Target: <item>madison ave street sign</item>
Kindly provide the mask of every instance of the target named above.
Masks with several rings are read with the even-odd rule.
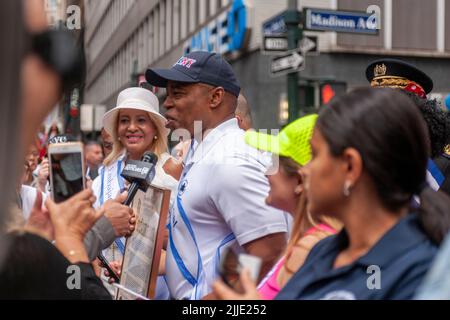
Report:
[[[304,29],[314,31],[328,31],[353,33],[357,33],[371,35],[378,35],[377,18],[376,14],[352,11],[340,11],[311,8],[304,8],[304,18],[305,20]]]

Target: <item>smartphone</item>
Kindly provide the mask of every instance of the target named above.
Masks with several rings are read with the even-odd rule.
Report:
[[[108,272],[110,277],[112,277],[115,281],[116,283],[120,283],[120,278],[119,276],[113,269],[109,264],[109,263],[102,253],[101,252],[98,256],[98,258],[104,267]]]
[[[85,189],[86,181],[85,174],[83,148],[83,144],[79,142],[68,142],[70,143],[53,144],[49,146],[48,152],[50,172],[50,184],[53,201],[57,203],[63,202]]]
[[[241,253],[240,255],[236,253],[233,248],[229,247],[230,248],[226,248],[222,256],[219,266],[219,273],[223,281],[229,286],[238,292],[243,293],[243,287],[240,282],[240,275],[243,270],[246,269],[250,271],[250,275],[253,281],[257,281],[259,277],[262,261],[259,257]]]

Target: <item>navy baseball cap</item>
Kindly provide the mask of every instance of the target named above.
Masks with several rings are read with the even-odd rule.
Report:
[[[200,51],[192,52],[180,58],[176,64],[170,69],[148,69],[146,73],[146,80],[152,85],[157,87],[166,88],[168,81],[172,81],[186,83],[202,83],[211,85],[217,87],[223,87],[224,90],[238,97],[240,93],[240,86],[237,80],[231,65],[218,54]]]

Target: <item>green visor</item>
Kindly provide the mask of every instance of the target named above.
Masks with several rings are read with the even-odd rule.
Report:
[[[306,165],[312,158],[310,142],[318,115],[312,114],[301,118],[293,122],[280,131],[279,135],[275,136],[253,131],[246,132],[245,139],[247,144],[260,150],[265,151],[285,157],[290,158],[302,166]]]

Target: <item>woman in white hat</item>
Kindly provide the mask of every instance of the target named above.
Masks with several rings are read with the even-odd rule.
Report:
[[[168,153],[167,137],[170,131],[165,128],[166,120],[159,112],[159,102],[156,96],[150,91],[144,88],[132,87],[124,90],[119,94],[116,107],[104,115],[103,124],[106,131],[113,137],[113,150],[104,162],[104,167],[100,169],[99,175],[93,183],[92,187],[97,200],[94,206],[99,207],[108,200],[113,199],[126,188],[126,183],[120,174],[127,160],[140,160],[146,151],[154,152],[158,157],[158,162],[156,166],[156,174],[152,184],[171,189],[174,195],[179,182],[172,176],[176,176],[171,169],[177,166],[176,162]],[[118,239],[113,246],[112,250],[107,250],[106,255],[109,261],[121,260],[124,249],[124,240]]]

